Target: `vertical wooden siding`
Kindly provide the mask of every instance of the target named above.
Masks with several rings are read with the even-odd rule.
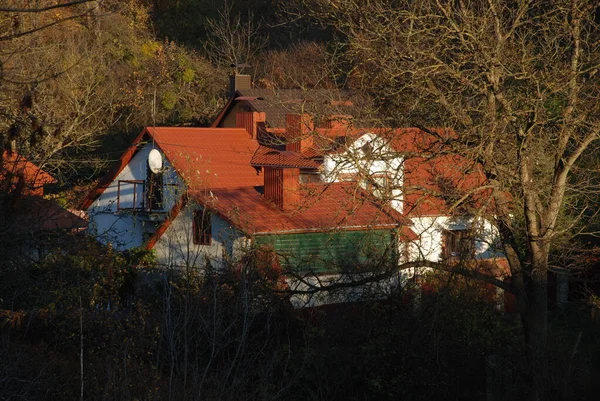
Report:
[[[314,124],[310,115],[306,114],[286,114],[286,150],[289,151],[300,152],[313,145],[313,140],[312,131],[314,131]]]
[[[262,112],[236,112],[236,128],[242,128],[246,130],[250,135],[254,139],[256,139],[258,134],[258,124],[266,122],[266,113]]]
[[[286,210],[292,208],[299,203],[300,198],[299,191],[299,168],[282,168],[264,167],[264,195],[266,199],[274,203],[280,208]]]

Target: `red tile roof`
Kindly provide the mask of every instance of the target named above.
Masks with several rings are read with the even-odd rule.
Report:
[[[284,211],[265,199],[256,187],[243,187],[211,190],[210,193],[203,192],[194,194],[194,198],[225,217],[234,225],[249,234],[280,234],[298,232],[344,230],[358,230],[401,227],[401,233],[405,240],[417,238],[409,227],[410,221],[392,209],[372,202],[352,183],[335,183],[333,184],[311,184],[303,187],[302,201],[292,210]]]
[[[251,138],[245,130],[240,128],[231,129],[225,128],[190,128],[158,127],[146,129],[157,145],[165,154],[167,158],[184,179],[191,189],[212,188],[220,188],[251,185],[262,185],[262,177],[258,176],[257,171],[251,166],[250,162],[259,144]]]
[[[328,154],[344,152],[349,144],[366,134],[374,134],[390,145],[393,150],[404,154],[427,153],[438,152],[444,145],[444,141],[455,136],[453,131],[441,128],[435,128],[427,129],[429,132],[416,128],[351,128],[339,127],[337,128],[316,128],[312,131],[314,144],[310,149],[310,156],[321,156]],[[275,138],[283,138],[286,132],[285,128],[266,128],[266,132],[275,136]],[[284,143],[284,139],[278,139],[274,141],[277,144]]]
[[[346,147],[338,145],[349,144],[366,134],[373,134],[380,138],[386,143],[390,145],[393,150],[403,154],[428,153],[439,152],[444,145],[444,141],[455,136],[454,131],[441,128],[436,128],[426,129],[430,132],[417,128],[411,127],[409,128],[355,128],[349,129],[341,128],[329,129],[321,128],[314,130],[322,144],[321,147],[323,153],[335,153],[344,152]],[[344,141],[340,141],[343,137]]]
[[[461,210],[470,205],[481,206],[489,197],[490,191],[485,186],[485,178],[477,165],[458,155],[442,155],[429,158],[414,157],[407,159],[404,164],[404,213],[413,216],[447,215],[451,212],[450,207],[461,198]]]
[[[460,155],[444,154],[443,150],[447,146],[447,142],[457,135],[454,131],[442,128],[429,128],[425,130],[418,128],[399,128],[395,129],[385,128],[356,129],[344,130],[316,129],[315,145],[305,152],[312,156],[343,152],[347,149],[346,145],[366,134],[371,133],[389,143],[393,151],[405,157],[404,168],[404,214],[414,216],[446,215],[449,211],[449,202],[453,196],[463,195],[470,191],[476,191],[469,199],[481,202],[487,193],[484,189],[477,192],[477,188],[483,186],[485,179],[475,165]],[[345,142],[338,139],[345,138]]]
[[[408,128],[402,128],[392,129],[382,128],[372,131],[374,133],[388,140],[391,146],[395,150],[404,153],[433,153],[441,151],[447,141],[456,136],[455,132],[451,130],[443,128],[427,128],[427,131],[417,128],[412,127]]]
[[[60,206],[55,200],[46,199],[36,196],[27,196],[19,200],[14,211],[12,211],[12,216],[16,231],[27,232],[53,231],[58,230],[76,231],[88,228],[88,223],[85,218]]]

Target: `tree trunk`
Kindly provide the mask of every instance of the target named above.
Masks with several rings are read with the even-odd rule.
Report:
[[[526,308],[521,313],[522,322],[525,336],[525,343],[527,347],[527,357],[531,372],[532,400],[538,400],[543,399],[543,390],[545,386],[546,370],[543,361],[547,338],[547,316],[547,281],[549,246],[539,241],[530,240],[529,255],[530,264],[524,268],[525,291],[524,292]]]

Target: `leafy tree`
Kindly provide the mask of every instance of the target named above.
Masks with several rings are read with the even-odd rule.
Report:
[[[123,2],[76,2],[72,6],[56,8],[52,2],[41,3],[38,12],[0,11],[0,24],[9,32],[13,29],[22,34],[7,37],[0,52],[0,88],[0,142],[5,149],[15,143],[17,150],[60,178],[79,177],[96,173],[95,168],[106,167],[100,157],[90,158],[88,153],[105,144],[105,151],[121,152],[124,146],[123,133],[130,134],[149,124],[205,124],[219,106],[219,95],[226,79],[198,55],[171,42],[155,40],[151,34],[148,10],[140,1]]]

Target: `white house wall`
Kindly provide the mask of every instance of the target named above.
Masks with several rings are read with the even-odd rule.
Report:
[[[387,299],[407,284],[407,275],[403,272],[399,272],[386,279],[377,280],[358,286],[343,287],[333,291],[319,291],[312,294],[295,294],[290,297],[290,301],[293,307],[298,308],[323,306],[322,305]],[[312,289],[334,284],[348,283],[359,278],[351,277],[347,275],[335,274],[331,275],[307,276],[300,280],[292,278],[285,279],[291,291],[311,291]]]
[[[155,146],[151,144],[147,144],[137,151],[128,164],[99,196],[87,210],[90,223],[89,228],[92,235],[96,236],[99,241],[106,244],[110,243],[116,250],[124,250],[143,245],[153,232],[159,222],[146,218],[136,212],[117,209],[117,201],[119,193],[118,182],[124,180],[146,180],[148,155]],[[165,212],[171,210],[180,197],[184,184],[167,160],[163,156],[163,203]],[[122,185],[120,203],[129,206],[141,207],[144,197],[141,187],[136,192],[135,205],[133,205],[133,185]]]
[[[387,186],[390,193],[382,195],[390,201],[391,206],[402,214],[402,204],[403,165],[403,158],[374,134],[367,133],[351,144],[345,152],[337,154],[329,154],[324,157],[321,173],[321,180],[327,182],[338,182],[347,180],[355,176],[367,175],[371,177],[387,176],[390,181]],[[371,154],[366,154],[362,148],[368,144],[373,148]]]
[[[372,177],[385,174],[389,177],[389,193],[386,197],[392,207],[399,212],[403,213],[403,199],[402,188],[404,176],[403,165],[405,159],[374,134],[366,133],[351,144],[344,153],[325,155],[321,173],[322,180],[328,182],[337,182],[346,180],[354,176],[368,175]],[[422,217],[412,218],[413,224],[412,230],[420,237],[410,247],[409,260],[419,260],[440,261],[442,253],[442,230],[453,230],[464,229],[471,225],[472,221],[464,219],[460,220],[452,219],[447,216],[438,216],[434,217]],[[498,236],[497,230],[487,221],[483,221],[475,231],[479,237],[475,242],[475,254],[477,258],[492,258],[502,256],[501,252],[493,246],[494,241]],[[365,144],[371,144],[372,151],[367,155],[363,149]]]
[[[212,238],[211,245],[198,245],[193,243],[193,216],[195,211],[202,210],[200,206],[188,205],[175,218],[157,242],[153,248],[159,265],[170,268],[200,267],[205,266],[207,260],[217,269],[229,260],[236,260],[240,257],[246,243],[246,238],[238,231],[232,228],[227,222],[215,213],[211,213],[211,234]]]
[[[412,229],[419,237],[411,248],[411,252],[410,259],[417,260],[439,261],[442,257],[443,231],[448,230],[456,230],[473,229],[476,236],[474,243],[475,258],[480,259],[500,257],[503,255],[496,244],[498,236],[497,229],[491,225],[489,221],[483,220],[478,220],[474,223],[473,219],[457,218],[453,218],[446,216],[432,216],[428,217],[419,217],[411,219],[413,223]],[[473,224],[477,224],[477,227],[472,227]]]

